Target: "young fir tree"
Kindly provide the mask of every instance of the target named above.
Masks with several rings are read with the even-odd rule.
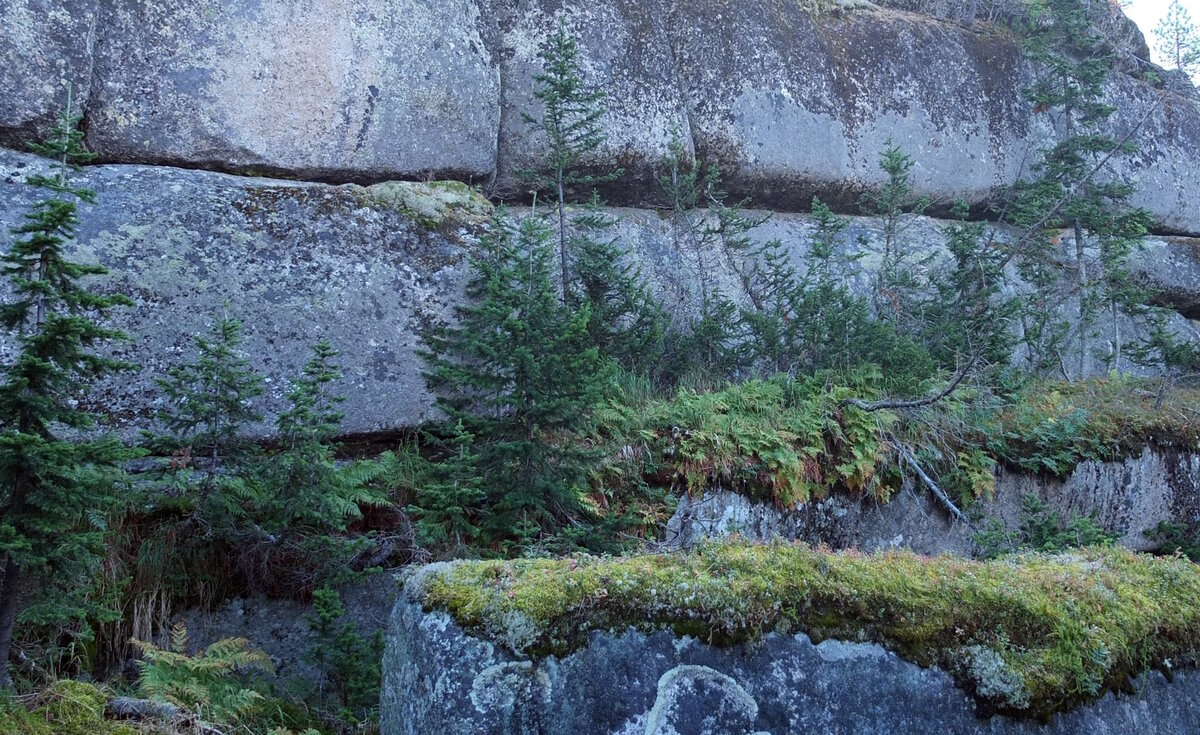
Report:
[[[252,493],[246,482],[249,444],[243,434],[247,426],[261,420],[263,416],[253,407],[253,400],[264,393],[264,381],[241,352],[242,326],[239,320],[224,312],[212,323],[208,337],[195,335],[194,343],[198,354],[195,361],[169,368],[168,377],[157,382],[169,407],[158,416],[170,436],[160,443],[175,451],[176,479],[191,511],[190,518],[207,534],[212,532],[227,533],[246,522],[246,504]]]
[[[426,335],[427,382],[438,396],[438,406],[471,437],[471,449],[456,456],[486,478],[486,496],[478,507],[479,541],[504,547],[524,547],[549,538],[567,522],[587,523],[593,515],[584,501],[592,454],[571,435],[585,428],[611,382],[611,366],[589,342],[587,330],[590,314],[586,305],[576,311],[558,301],[554,278],[552,234],[536,214],[525,218],[516,232],[506,223],[507,212],[500,207],[478,252],[470,258],[474,274],[468,285],[469,302],[458,309],[458,324]],[[454,455],[445,460],[452,472],[459,472]],[[441,500],[443,514],[459,513]],[[464,508],[463,516],[475,514],[474,509]]]
[[[936,301],[931,308],[932,318],[926,344],[941,366],[953,368],[967,359],[993,366],[1007,366],[1014,344],[1012,325],[1020,305],[1016,298],[1004,298],[1002,292],[1006,252],[988,238],[988,223],[968,221],[968,205],[960,199],[951,210],[956,219],[942,229],[951,258],[948,266],[935,283]]]
[[[718,288],[716,275],[723,255],[730,261],[740,258],[749,247],[748,232],[767,219],[747,217],[741,211],[742,203],[730,206],[721,187],[721,175],[718,168],[705,165],[686,155],[677,130],[664,161],[666,172],[659,181],[671,202],[672,235],[675,247],[690,266],[699,291],[698,314],[674,337],[676,352],[672,357],[680,374],[690,369],[700,371],[704,376],[729,377],[738,370],[742,361],[737,353],[739,309],[735,303]],[[747,271],[738,271],[745,287],[750,291]]]
[[[1034,167],[1035,178],[1017,185],[1010,219],[1024,230],[1041,230],[1023,238],[1025,243],[1019,263],[1037,291],[1032,297],[1040,301],[1034,308],[1044,314],[1053,280],[1059,241],[1048,228],[1066,228],[1073,244],[1074,282],[1062,283],[1058,304],[1070,299],[1078,305],[1074,329],[1077,354],[1075,376],[1082,377],[1090,373],[1091,341],[1097,315],[1106,309],[1110,314],[1129,307],[1132,292],[1124,264],[1148,228],[1148,213],[1127,205],[1134,188],[1112,176],[1106,165],[1114,158],[1135,152],[1133,144],[1115,139],[1104,131],[1104,124],[1116,109],[1106,102],[1104,86],[1114,59],[1111,45],[1093,23],[1090,4],[1081,0],[1046,0],[1046,19],[1027,40],[1027,50],[1041,71],[1027,94],[1037,110],[1052,115],[1063,136]],[[1059,352],[1061,344],[1029,346]],[[1039,327],[1034,335],[1044,340],[1047,329]],[[1099,254],[1098,259],[1088,256],[1089,243]],[[1045,320],[1045,316],[1033,316],[1033,321]],[[1062,330],[1049,330],[1052,337]]]
[[[617,221],[604,212],[599,197],[594,193],[592,199],[574,219],[574,233],[571,239],[572,248],[576,255],[577,290],[589,313],[588,331],[590,343],[598,348],[601,354],[612,358],[623,368],[637,374],[648,374],[658,369],[662,355],[667,319],[665,312],[653,297],[639,270],[629,263],[627,252],[610,233]]]
[[[1155,29],[1156,47],[1160,57],[1166,63],[1189,77],[1195,78],[1200,72],[1200,35],[1188,11],[1180,0],[1172,0],[1166,14]]]
[[[927,210],[931,202],[928,197],[915,194],[912,173],[915,163],[911,156],[906,154],[889,138],[880,157],[879,165],[887,177],[887,181],[879,190],[868,195],[865,209],[867,214],[879,217],[883,222],[883,251],[873,290],[873,304],[878,317],[891,323],[898,330],[910,335],[919,332],[922,322],[920,313],[921,295],[924,289],[919,271],[924,262],[914,261],[905,234],[908,219]]]
[[[317,707],[327,709],[326,696],[327,692],[335,698],[339,709],[337,716],[349,723],[358,724],[366,720],[372,709],[378,705],[381,674],[381,658],[378,654],[383,642],[380,631],[368,638],[359,633],[353,621],[349,619],[339,594],[336,590],[326,587],[315,590],[313,594],[313,612],[305,617],[309,627],[312,641],[307,658],[318,671]]]
[[[459,419],[444,440],[433,438],[431,443],[443,445],[447,460],[430,464],[428,477],[416,488],[414,502],[406,510],[414,518],[418,542],[422,545],[448,548],[450,558],[461,555],[480,534],[478,520],[483,514],[487,493],[479,465],[480,457],[474,449],[475,437],[466,430]]]
[[[585,155],[597,149],[605,139],[599,120],[605,115],[604,90],[589,88],[583,81],[577,41],[561,22],[539,54],[544,70],[533,78],[536,84],[535,97],[544,105],[541,120],[524,113],[524,120],[546,136],[547,149],[541,172],[525,170],[518,173],[540,191],[552,193],[557,229],[559,267],[564,301],[571,301],[574,282],[571,273],[571,237],[569,232],[567,207],[572,192],[593,190],[597,185],[614,181],[622,175],[622,169],[600,175],[584,172],[580,164]]]
[[[108,272],[102,266],[71,261],[65,253],[78,227],[77,201],[95,203],[95,191],[73,184],[72,177],[92,156],[83,149],[79,121],[69,97],[47,142],[31,146],[35,152],[54,161],[50,173],[30,176],[27,183],[48,193],[13,231],[14,243],[0,261],[0,270],[7,279],[9,296],[0,307],[0,320],[14,339],[15,355],[4,367],[0,393],[0,476],[3,480],[0,495],[0,688],[12,687],[7,665],[13,630],[23,597],[26,618],[34,605],[41,621],[72,618],[85,609],[80,592],[89,588],[84,575],[99,558],[104,537],[103,518],[115,501],[116,463],[132,455],[114,440],[73,442],[60,438],[60,428],[89,429],[94,416],[78,407],[79,390],[101,375],[131,366],[98,354],[95,350],[108,341],[126,338],[124,334],[97,323],[112,307],[133,305],[125,295],[102,295],[82,286],[80,280]]]
[[[279,416],[276,423],[280,449],[264,463],[256,513],[265,529],[280,534],[343,532],[349,523],[362,517],[362,506],[381,505],[385,500],[359,481],[355,473],[346,471],[337,465],[335,439],[340,429],[344,415],[338,408],[345,398],[332,392],[331,386],[343,377],[335,361],[339,354],[328,341],[321,340],[313,348],[313,354],[297,378],[293,379],[287,397],[291,407]]]

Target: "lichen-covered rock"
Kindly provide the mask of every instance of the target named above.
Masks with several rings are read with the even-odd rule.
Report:
[[[462,290],[464,246],[472,241],[473,226],[460,224],[450,208],[436,230],[427,228],[410,215],[380,202],[362,187],[303,184],[176,169],[133,166],[101,166],[87,169],[78,181],[97,190],[99,204],[80,207],[81,224],[75,256],[111,268],[103,287],[129,294],[137,306],[114,311],[114,322],[131,333],[133,341],[115,346],[118,355],[140,365],[142,370],[110,379],[92,400],[110,412],[117,428],[130,435],[150,426],[162,400],[153,380],[164,375],[168,366],[194,358],[192,335],[205,333],[212,319],[224,310],[244,321],[245,352],[267,381],[265,432],[284,401],[289,381],[308,359],[311,345],[325,337],[341,352],[347,433],[371,432],[418,424],[429,418],[432,400],[426,391],[416,351],[420,324],[443,318]],[[37,194],[23,179],[46,164],[42,159],[0,151],[0,233],[17,224]]]
[[[61,78],[72,79],[86,101],[88,142],[108,161],[170,164],[361,183],[434,176],[493,182],[499,194],[525,196],[515,172],[542,160],[545,142],[523,119],[541,114],[533,94],[538,50],[560,23],[579,36],[585,81],[608,92],[607,141],[585,162],[600,169],[626,168],[626,177],[604,193],[621,205],[662,200],[662,158],[674,129],[686,149],[724,168],[730,191],[782,211],[803,211],[816,193],[847,211],[856,211],[866,188],[882,180],[877,154],[890,137],[917,161],[913,182],[944,211],[958,197],[980,206],[1023,173],[1055,133],[1049,116],[1034,113],[1023,92],[1033,75],[1014,33],[961,3],[741,0],[598,0],[594,2],[462,0],[312,3],[157,0],[137,3],[96,3],[92,0],[12,0],[0,13],[0,145],[17,146],[40,129],[62,96]],[[1200,110],[1193,97],[1152,86],[1141,78],[1148,65],[1141,36],[1118,12],[1106,23],[1121,64],[1110,85],[1117,112],[1109,131],[1136,144],[1140,151],[1114,168],[1138,186],[1135,202],[1151,210],[1163,231],[1200,235]]]
[[[136,338],[120,351],[144,370],[111,380],[97,400],[114,411],[118,426],[131,435],[148,424],[160,405],[153,381],[167,366],[189,358],[191,340],[225,304],[245,322],[246,351],[269,381],[266,430],[280,406],[289,380],[306,360],[309,346],[324,336],[343,352],[346,432],[387,431],[417,424],[434,417],[416,353],[421,325],[451,317],[466,278],[465,255],[494,211],[490,202],[460,182],[386,182],[371,186],[308,184],[163,167],[103,165],[86,168],[79,181],[98,190],[98,204],[82,207],[77,253],[112,269],[108,287],[126,292],[138,303],[133,310],[116,310],[114,320]],[[680,246],[669,219],[652,210],[612,209],[620,219],[616,234],[665,306],[683,323],[699,307],[699,277],[737,298],[743,298],[734,264],[721,252],[694,253]],[[35,200],[36,192],[23,181],[47,165],[43,158],[0,150],[0,245]],[[880,259],[883,226],[877,219],[853,218],[845,235],[847,247],[861,250],[851,287],[865,293]],[[815,228],[810,216],[797,214],[777,215],[752,233],[756,241],[781,238],[799,262]],[[944,222],[921,216],[905,224],[912,247],[937,256]],[[1183,282],[1177,268],[1146,267],[1148,280],[1174,285],[1171,298],[1200,300],[1200,289]],[[1151,241],[1152,258],[1185,258],[1196,248],[1195,240]],[[1172,323],[1181,335],[1196,333],[1187,320],[1178,316]],[[1136,333],[1138,325],[1123,319],[1121,329],[1125,336]]]
[[[526,114],[540,121],[543,105],[535,98],[535,76],[543,71],[539,52],[560,24],[578,40],[585,81],[604,89],[606,113],[600,122],[606,137],[600,148],[582,162],[605,172],[624,167],[627,175],[621,185],[606,193],[624,205],[662,199],[658,184],[659,166],[675,133],[690,155],[689,111],[681,90],[679,73],[658,1],[608,0],[602,2],[564,3],[559,0],[522,0],[501,10],[502,77],[504,89],[497,185],[501,191],[524,193],[518,173],[522,169],[539,169],[545,161],[546,138],[525,119]]]
[[[98,32],[98,3],[93,0],[5,0],[0,6],[0,146],[24,150],[27,141],[41,137],[52,124],[55,114],[65,101],[67,84],[71,86],[76,113],[83,110],[88,102],[92,79],[93,54]]]
[[[587,646],[562,658],[523,659],[488,641],[467,634],[444,612],[426,612],[410,597],[402,597],[394,611],[384,662],[381,728],[383,735],[726,735],[813,733],[916,735],[939,733],[998,735],[1088,735],[1135,732],[1144,735],[1191,735],[1200,729],[1200,709],[1193,705],[1200,692],[1200,678],[1193,672],[1177,673],[1172,684],[1156,673],[1144,676],[1133,695],[1112,695],[1042,723],[997,717],[981,718],[974,703],[945,672],[914,665],[875,645],[828,640],[816,645],[805,635],[770,634],[758,643],[721,649],[667,632],[592,633]],[[985,684],[1001,688],[1004,680]]]
[[[499,77],[487,39],[490,21],[475,0],[400,0],[321,3],[154,0],[142,3],[105,3],[95,58],[97,84],[88,111],[88,143],[108,161],[174,163],[236,171],[285,172],[307,178],[360,181],[429,176],[486,179],[494,169],[499,121]]]
[[[972,538],[977,529],[956,521],[919,486],[908,487],[884,504],[869,500],[858,502],[840,496],[808,503],[789,510],[750,499],[720,488],[699,497],[683,496],[667,525],[666,542],[685,548],[702,540],[735,535],[752,541],[797,540],[839,548],[877,549],[904,548],[927,554],[950,553],[969,556],[975,547]],[[1181,523],[1200,533],[1200,453],[1147,447],[1142,453],[1119,462],[1084,461],[1063,479],[999,469],[994,494],[978,503],[983,514],[1013,529],[1020,525],[1022,499],[1033,494],[1064,518],[1092,517],[1122,545],[1135,550],[1152,550],[1156,543],[1146,535],[1161,523]]]

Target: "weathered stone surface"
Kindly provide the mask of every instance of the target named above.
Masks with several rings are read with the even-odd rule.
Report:
[[[1132,262],[1133,272],[1157,291],[1156,301],[1177,311],[1189,319],[1200,319],[1200,239],[1188,238],[1155,238],[1147,241],[1145,248]]]
[[[102,165],[88,168],[80,180],[98,190],[98,205],[82,207],[79,252],[112,268],[110,285],[132,295],[138,306],[114,316],[136,339],[121,352],[144,367],[141,373],[112,380],[98,399],[115,408],[118,427],[130,434],[147,426],[160,400],[153,382],[168,365],[188,358],[191,339],[225,303],[246,323],[247,352],[270,381],[265,431],[279,407],[289,379],[307,358],[308,345],[325,336],[344,352],[347,433],[388,431],[433,418],[416,351],[419,325],[448,317],[462,297],[465,252],[492,214],[492,205],[460,182],[387,182],[367,187],[293,183],[163,167]],[[653,210],[613,209],[621,221],[616,233],[679,325],[686,326],[700,299],[699,278],[741,299],[736,265],[720,248],[698,253],[681,246],[670,220]],[[0,234],[19,222],[36,194],[23,180],[46,163],[34,156],[0,151]],[[1187,256],[1194,248],[1193,240],[1152,241],[1149,261],[1148,278],[1177,294],[1200,296],[1171,259]],[[851,287],[865,292],[878,265],[882,228],[877,219],[853,218],[845,235],[846,248],[861,250]],[[808,215],[778,215],[752,233],[756,241],[778,238],[791,247],[798,264],[815,228]],[[916,252],[938,255],[944,222],[917,217],[905,225],[906,242]],[[1195,334],[1195,328],[1181,316],[1173,324],[1181,335]],[[1122,334],[1135,334],[1137,325],[1123,320]]]
[[[786,510],[751,501],[735,493],[718,489],[695,499],[684,495],[667,527],[666,542],[683,548],[705,538],[717,538],[736,534],[751,541],[798,540],[840,548],[871,550],[898,547],[928,554],[950,553],[970,556],[974,551],[973,534],[981,527],[955,522],[921,487],[907,487],[886,503],[832,498]],[[1120,544],[1139,551],[1156,548],[1145,533],[1163,522],[1185,523],[1193,532],[1200,532],[1200,455],[1193,451],[1147,448],[1139,455],[1120,462],[1084,461],[1064,480],[1000,469],[993,498],[980,503],[983,514],[1012,528],[1019,527],[1022,498],[1032,493],[1063,517],[1090,516],[1107,531],[1116,535]]]
[[[978,716],[974,703],[943,671],[918,667],[875,645],[826,641],[815,646],[805,635],[768,634],[760,643],[721,649],[665,632],[593,632],[588,646],[564,658],[521,659],[498,644],[466,634],[444,612],[427,612],[403,594],[394,611],[384,661],[381,725],[382,735],[608,735],[731,735],[813,733],[848,735],[924,735],[928,733],[999,735],[1094,735],[1138,732],[1143,735],[1190,735],[1200,729],[1200,709],[1193,705],[1200,692],[1200,677],[1193,672],[1178,673],[1169,685],[1158,673],[1144,677],[1135,696],[1107,696],[1095,703],[1058,716],[1047,724]]]
[[[449,303],[461,290],[463,242],[471,242],[469,231],[458,224],[451,209],[435,230],[375,199],[364,187],[299,184],[174,169],[133,166],[102,166],[87,169],[79,181],[98,190],[99,205],[82,207],[78,257],[103,263],[113,271],[103,286],[130,294],[137,306],[115,314],[115,322],[132,333],[133,342],[118,347],[120,355],[141,365],[142,371],[110,381],[95,400],[115,410],[115,426],[130,434],[148,426],[161,401],[152,379],[163,376],[168,365],[193,358],[192,335],[205,332],[212,318],[225,308],[245,322],[245,352],[269,381],[264,408],[270,419],[282,407],[289,380],[307,360],[310,346],[324,337],[343,353],[346,432],[367,432],[417,424],[430,417],[430,404],[415,353],[419,323],[443,317]],[[23,178],[45,164],[32,156],[0,152],[0,233],[15,225],[35,195]]]
[[[261,650],[270,656],[280,682],[319,682],[322,674],[310,659],[314,641],[309,620],[313,611],[311,605],[288,599],[254,596],[228,599],[214,609],[192,608],[181,613],[187,628],[189,650],[199,651],[220,640],[234,637],[247,639],[252,647]],[[385,634],[389,626],[397,588],[393,574],[372,575],[364,581],[336,588],[346,612],[343,620],[353,623],[357,632],[366,640]],[[159,645],[169,645],[169,621],[153,621],[161,624]],[[135,631],[135,638],[151,640],[152,630]]]
[[[403,0],[300,3],[155,0],[142,3],[105,3],[96,58],[97,84],[89,111],[88,141],[107,161],[177,163],[224,170],[282,172],[308,178],[362,181],[429,176],[476,179],[492,175],[499,118],[499,75],[486,41],[489,21],[474,0]]]
[[[916,158],[915,185],[945,208],[958,196],[980,205],[1024,172],[1055,133],[1048,115],[1034,115],[1022,92],[1032,78],[1018,39],[998,25],[983,23],[991,5],[890,0],[884,3],[703,0],[600,0],[596,2],[460,0],[321,3],[174,1],[103,4],[98,24],[92,0],[15,0],[6,7],[0,74],[0,144],[19,145],[62,95],[54,85],[67,66],[88,99],[88,140],[108,161],[162,163],[362,183],[433,176],[495,181],[498,194],[525,196],[515,171],[540,161],[543,141],[522,118],[539,112],[533,96],[538,49],[560,22],[579,35],[585,77],[609,94],[608,141],[588,162],[604,169],[624,166],[627,178],[605,192],[616,203],[637,205],[661,199],[661,160],[673,129],[679,128],[684,148],[725,169],[730,190],[782,211],[802,211],[816,194],[854,212],[865,188],[881,180],[877,155],[889,137]],[[1192,96],[1164,91],[1137,80],[1149,68],[1141,35],[1119,14],[1107,25],[1122,64],[1110,87],[1119,110],[1111,131],[1139,145],[1140,153],[1115,167],[1117,174],[1140,185],[1136,201],[1152,211],[1163,231],[1200,235],[1200,110]]]
[[[561,0],[522,0],[501,10],[501,50],[504,96],[497,186],[499,191],[520,194],[525,191],[517,174],[521,169],[540,169],[545,157],[545,136],[526,121],[525,114],[541,121],[543,107],[533,94],[536,88],[534,76],[543,70],[539,52],[560,24],[578,38],[586,82],[603,88],[607,113],[600,121],[607,139],[585,162],[607,172],[624,166],[628,179],[606,193],[622,204],[636,204],[661,198],[661,191],[656,183],[657,169],[676,131],[687,153],[691,153],[688,111],[681,93],[679,73],[657,1],[620,0],[586,3],[568,3]]]
[[[72,86],[76,112],[82,110],[88,101],[92,78],[93,51],[97,35],[97,3],[92,0],[5,0],[0,6],[0,146],[23,150],[29,140],[40,138],[50,126],[57,111],[65,103],[67,83]]]

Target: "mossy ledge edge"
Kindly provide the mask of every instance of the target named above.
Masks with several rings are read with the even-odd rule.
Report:
[[[1140,674],[1156,669],[1165,674],[1200,664],[1200,566],[1179,558],[1158,558],[1117,548],[1092,548],[1059,555],[1028,554],[981,562],[946,556],[931,558],[901,551],[867,554],[813,549],[800,544],[755,546],[737,543],[705,543],[686,553],[503,561],[464,561],[428,565],[406,576],[406,596],[429,610],[445,610],[466,630],[499,642],[523,657],[564,656],[587,644],[591,632],[666,629],[722,646],[753,642],[770,633],[805,633],[815,641],[834,639],[878,643],[916,665],[941,667],[989,713],[1043,719],[1094,700],[1110,691],[1133,691]]]

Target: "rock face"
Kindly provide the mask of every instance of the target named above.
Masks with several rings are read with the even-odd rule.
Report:
[[[1045,724],[978,715],[973,702],[944,671],[920,668],[875,645],[829,641],[815,644],[803,635],[770,634],[756,644],[721,649],[665,632],[593,633],[588,646],[564,658],[522,659],[508,653],[502,643],[469,636],[444,612],[427,612],[403,594],[394,609],[383,666],[382,735],[745,735],[836,732],[840,735],[923,735],[930,733],[997,735],[1087,735],[1135,732],[1144,735],[1190,735],[1200,730],[1200,711],[1194,700],[1200,693],[1200,676],[1193,672],[1177,674],[1170,685],[1158,673],[1143,677],[1134,696],[1107,696],[1095,703],[1058,716]]]
[[[735,493],[718,489],[699,498],[683,497],[667,527],[666,542],[685,547],[705,538],[718,538],[735,534],[754,541],[797,540],[839,548],[877,549],[906,548],[925,554],[973,554],[975,528],[955,521],[920,488],[906,488],[886,503],[854,502],[841,498],[809,503],[790,511],[751,501]],[[994,496],[980,505],[985,515],[1015,529],[1020,524],[1021,499],[1034,494],[1064,518],[1091,516],[1107,531],[1117,535],[1119,544],[1135,550],[1153,550],[1155,544],[1145,534],[1163,522],[1185,523],[1193,533],[1200,531],[1200,455],[1194,451],[1146,448],[1141,455],[1118,462],[1084,461],[1064,480],[1004,470],[999,471]]]
[[[0,7],[0,146],[24,150],[27,142],[41,137],[53,123],[54,115],[65,101],[67,84],[71,84],[76,111],[85,109],[89,99],[92,77],[95,45],[98,33],[97,3],[86,0],[71,3],[60,0],[6,0]]]
[[[1021,93],[1032,77],[1017,37],[954,3],[890,0],[886,3],[760,0],[605,0],[572,4],[556,0],[400,0],[297,3],[288,0],[110,3],[88,0],[12,0],[0,14],[0,144],[15,146],[45,125],[48,112],[61,96],[60,79],[73,79],[86,101],[88,142],[109,162],[158,163],[356,183],[435,176],[494,182],[496,193],[524,195],[515,171],[541,160],[541,139],[523,119],[539,113],[533,95],[538,49],[559,23],[578,36],[587,81],[609,92],[608,141],[590,162],[606,168],[624,166],[627,177],[607,194],[622,205],[661,200],[661,158],[675,129],[686,149],[725,169],[730,190],[786,212],[804,210],[815,193],[853,212],[865,187],[882,180],[876,157],[889,136],[917,159],[916,185],[946,208],[956,196],[980,204],[1018,176],[1053,135],[1051,120],[1033,113]],[[1200,235],[1200,109],[1192,97],[1157,89],[1122,71],[1112,80],[1112,97],[1121,107],[1111,130],[1141,147],[1117,172],[1141,185],[1136,203],[1149,207],[1165,232]],[[1144,55],[1144,44],[1127,23],[1112,22],[1114,45],[1130,60]],[[1147,61],[1133,61],[1128,70],[1141,74]]]
[[[95,59],[97,85],[88,112],[88,143],[108,161],[178,163],[209,168],[285,173],[299,177],[361,181],[429,176],[470,179],[488,178],[495,165],[500,87],[479,4],[470,0],[372,2],[368,0],[310,3],[154,0],[137,3],[105,3]]]
[[[225,305],[245,323],[246,351],[269,381],[268,424],[282,404],[288,381],[306,360],[309,345],[325,337],[344,353],[347,433],[386,431],[417,424],[433,417],[416,353],[421,325],[448,318],[462,297],[466,255],[493,210],[490,204],[461,183],[382,183],[370,187],[297,183],[164,167],[107,165],[88,168],[79,181],[98,190],[98,204],[82,207],[77,256],[106,265],[113,271],[105,287],[129,293],[138,306],[114,313],[115,322],[135,337],[119,351],[144,370],[112,380],[99,400],[117,408],[115,421],[129,435],[146,426],[159,407],[154,381],[168,365],[191,358],[191,341]],[[717,251],[698,254],[679,248],[670,220],[651,210],[614,209],[621,219],[618,234],[666,307],[681,317],[696,307],[700,274],[736,297],[740,282],[728,257]],[[23,180],[47,164],[42,158],[0,150],[0,233],[17,224],[37,194]],[[1146,278],[1165,285],[1177,305],[1200,304],[1200,285],[1170,263],[1193,256],[1196,240],[1152,240]],[[848,248],[864,247],[854,286],[865,289],[878,262],[882,228],[877,219],[853,218],[844,237]],[[779,237],[800,258],[815,228],[808,215],[777,215],[752,234],[758,242]],[[916,217],[904,229],[913,247],[937,254],[944,222]],[[1182,334],[1195,334],[1195,328],[1179,316],[1174,327]],[[1130,335],[1135,327],[1123,323],[1122,332]]]
[[[290,376],[297,375],[315,341],[327,337],[343,354],[346,432],[367,432],[418,424],[429,417],[429,402],[415,352],[419,324],[440,317],[461,290],[463,246],[471,237],[450,211],[436,228],[403,211],[396,197],[354,186],[333,187],[234,177],[220,174],[136,166],[107,166],[88,169],[80,182],[97,189],[100,205],[81,207],[78,258],[107,265],[112,272],[103,286],[129,295],[137,305],[114,314],[114,321],[132,334],[132,342],[117,346],[118,355],[141,365],[141,371],[111,379],[96,400],[113,409],[116,426],[129,435],[149,426],[161,400],[152,379],[164,376],[167,366],[194,358],[192,335],[205,333],[213,317],[225,309],[245,322],[245,351],[268,380],[267,421],[282,407]],[[0,152],[0,231],[8,232],[27,208],[35,191],[21,182],[44,162],[31,156]]]

